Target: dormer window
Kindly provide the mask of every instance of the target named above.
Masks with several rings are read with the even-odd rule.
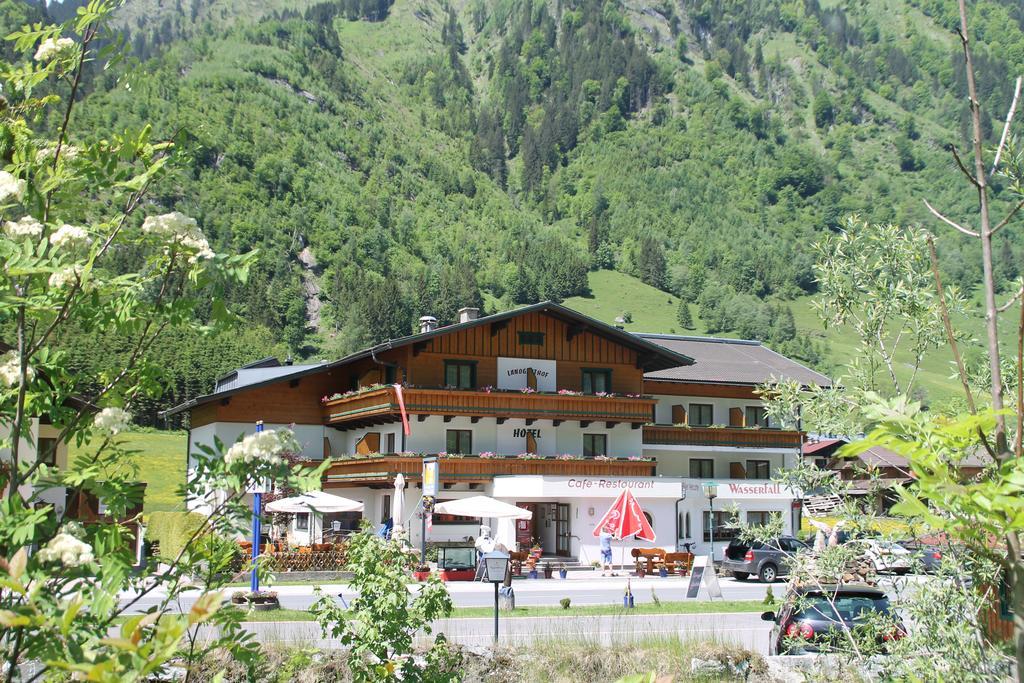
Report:
[[[520,345],[532,345],[543,346],[545,339],[545,333],[532,331],[520,331],[518,334],[518,341]]]
[[[452,387],[459,389],[472,389],[476,387],[476,362],[471,361],[445,360],[445,386]]]
[[[611,369],[584,368],[582,371],[582,390],[584,394],[610,393],[612,390],[611,373]]]

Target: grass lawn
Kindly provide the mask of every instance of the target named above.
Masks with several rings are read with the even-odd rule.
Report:
[[[617,605],[590,605],[563,609],[559,606],[551,606],[517,607],[513,612],[501,612],[501,618],[546,617],[621,616],[640,615],[762,612],[771,608],[759,600],[748,601],[696,601],[662,602],[658,604],[647,602],[638,604],[632,609],[625,609]],[[287,609],[246,612],[245,621],[313,621],[313,615],[308,611]],[[493,617],[493,607],[472,607],[470,608],[456,608],[450,618],[486,618]],[[235,606],[228,609],[240,609]]]
[[[154,432],[131,432],[121,435],[126,448],[137,452],[133,459],[133,464],[138,467],[137,479],[147,483],[144,512],[148,512],[184,509],[184,504],[178,493],[178,488],[184,484],[186,467],[186,433],[181,431]],[[69,459],[72,461],[81,455],[89,453],[88,445],[80,447],[72,442],[69,446]]]

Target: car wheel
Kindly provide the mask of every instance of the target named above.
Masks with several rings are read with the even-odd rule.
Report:
[[[745,572],[741,572],[733,571],[732,576],[739,581],[744,581],[748,579],[749,573]]]
[[[771,564],[766,564],[759,570],[759,578],[762,583],[771,583],[776,579],[778,574],[776,566]]]

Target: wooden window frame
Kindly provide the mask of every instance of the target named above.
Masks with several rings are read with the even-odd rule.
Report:
[[[472,430],[466,429],[448,429],[446,432],[446,453],[453,454],[469,455],[472,454],[472,450],[473,434]],[[450,450],[451,437],[454,433],[455,436],[456,450]],[[468,434],[468,444],[462,444],[462,437]],[[464,445],[468,448],[463,448]]]
[[[601,433],[585,433],[583,436],[583,446],[582,450],[584,458],[592,458],[600,456],[608,456],[608,435]],[[600,437],[603,441],[603,452],[597,453],[592,445],[589,450],[589,454],[587,445],[588,437],[593,445],[593,439]]]
[[[57,467],[57,453],[59,446],[59,440],[54,437],[37,437],[37,459],[46,464],[53,467]],[[54,446],[47,456],[48,447],[50,443]],[[44,449],[44,441],[46,446]]]
[[[473,360],[447,359],[444,362],[444,386],[453,386],[458,389],[472,390],[477,388],[477,369],[478,361]],[[457,383],[453,385],[448,382],[449,367],[469,367],[470,373],[470,386],[466,387],[461,386]]]
[[[296,531],[304,531],[306,532],[310,531],[310,522],[309,513],[296,513],[295,521],[296,519],[295,527]]]
[[[546,337],[545,332],[533,331],[518,331],[517,336],[518,344],[521,346],[544,346]]]
[[[687,425],[695,427],[707,427],[714,424],[714,404],[694,403],[689,403],[687,407]],[[702,411],[697,409],[702,409],[707,407],[710,411],[710,416],[707,422],[701,422],[699,423],[695,421]]]
[[[750,479],[770,479],[771,461],[762,459],[749,459],[744,462],[747,478]],[[763,465],[767,475],[763,477],[756,476],[758,468]]]
[[[594,395],[598,393],[612,393],[612,386],[613,376],[611,368],[589,367],[585,368],[581,368],[581,381],[580,388],[583,393],[589,395]],[[591,392],[586,390],[587,375],[599,374],[604,376],[607,387],[603,392],[593,391],[593,381],[591,378]]]
[[[689,463],[689,478],[704,479],[714,479],[714,458],[690,458]],[[703,474],[703,467],[706,463],[710,465],[710,474]],[[696,474],[694,474],[694,465],[697,465],[700,471]]]
[[[744,406],[744,423],[746,427],[760,426],[760,428],[765,429],[770,428],[769,421],[769,417],[764,406],[757,405],[759,406]],[[751,411],[760,411],[764,423],[762,423],[756,419],[751,420]]]
[[[746,511],[746,521],[748,526],[767,526],[771,521],[771,517],[772,513],[769,511]],[[752,516],[756,517],[758,521],[753,521]]]

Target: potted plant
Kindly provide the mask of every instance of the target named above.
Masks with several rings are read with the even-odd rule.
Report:
[[[663,561],[656,564],[657,566],[660,578],[666,578],[668,575],[668,570],[666,565]]]
[[[642,562],[638,562],[636,566],[636,574],[638,578],[644,578],[646,575],[646,567]]]
[[[429,577],[431,570],[428,564],[419,564],[414,568],[413,573],[413,578],[418,581],[426,581]]]
[[[592,568],[596,571],[600,571],[601,567],[601,566],[600,562],[596,561],[592,561],[591,564]]]
[[[536,561],[534,558],[530,558],[527,563],[527,575],[529,579],[537,579],[538,575]]]
[[[545,562],[543,566],[544,579],[549,579],[553,578],[553,572],[554,570],[550,562]]]
[[[280,608],[279,598],[277,593],[272,591],[236,591],[231,598],[231,602],[236,605],[246,605],[251,609],[257,611],[268,611]]]
[[[677,561],[673,564],[675,564],[675,571],[678,576],[682,577],[688,574],[685,563],[681,561]]]
[[[559,563],[558,568],[559,575],[560,579],[567,579],[567,565],[563,562],[564,563]]]

